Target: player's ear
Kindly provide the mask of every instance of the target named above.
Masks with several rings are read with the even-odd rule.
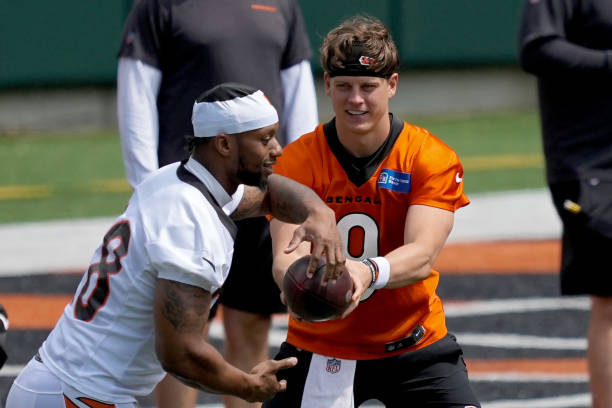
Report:
[[[222,133],[216,136],[215,135],[213,142],[216,150],[221,156],[226,157],[230,155],[231,153],[233,142],[231,136],[224,133]]]
[[[327,95],[329,96],[329,92],[331,87],[331,77],[330,77],[328,72],[324,72],[324,76],[325,90]]]
[[[389,90],[389,99],[393,98],[395,95],[397,90],[398,78],[399,77],[398,73],[393,73],[387,81],[388,82]]]

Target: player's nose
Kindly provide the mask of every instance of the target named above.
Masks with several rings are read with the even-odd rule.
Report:
[[[357,87],[353,87],[350,92],[348,96],[348,99],[349,103],[357,105],[357,104],[361,104],[364,100],[359,88]]]
[[[273,157],[277,157],[281,155],[282,153],[282,147],[278,141],[276,137],[275,137],[270,140],[270,155]]]

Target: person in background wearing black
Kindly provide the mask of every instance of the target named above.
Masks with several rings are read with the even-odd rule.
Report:
[[[546,164],[547,179],[554,203],[563,224],[561,279],[561,294],[566,295],[589,295],[592,302],[587,338],[588,344],[587,356],[590,378],[590,384],[594,408],[612,408],[612,285],[609,253],[612,248],[612,0],[525,0],[520,35],[520,61],[524,70],[537,76],[542,134]]]

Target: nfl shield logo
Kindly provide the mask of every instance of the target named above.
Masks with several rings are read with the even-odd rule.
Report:
[[[332,374],[338,373],[340,371],[341,367],[341,360],[335,359],[336,358],[332,358],[327,360],[327,364],[326,371]]]

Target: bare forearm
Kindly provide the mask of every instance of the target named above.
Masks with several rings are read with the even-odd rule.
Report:
[[[389,261],[390,269],[389,280],[385,288],[397,288],[412,284],[423,280],[429,277],[437,253],[433,254],[425,248],[415,244],[407,244],[389,253],[384,257]]]
[[[337,278],[345,269],[345,256],[341,237],[336,224],[335,213],[310,189],[294,181],[279,175],[272,175],[269,179],[267,199],[265,202],[268,214],[272,214],[276,220],[291,224],[299,224],[299,226],[293,226],[291,241],[281,241],[281,245],[285,245],[283,252],[290,253],[296,250],[302,242],[306,241],[311,244],[311,256],[307,272],[309,276],[313,273],[321,259],[325,256],[326,262],[326,271],[325,280]]]
[[[171,358],[173,362],[171,366],[165,366],[164,369],[181,381],[187,385],[210,393],[234,395],[244,399],[249,399],[249,375],[226,362],[216,349],[207,342],[202,341],[201,344],[181,357]]]
[[[565,73],[579,75],[590,75],[597,74],[608,75],[612,74],[612,50],[591,49],[572,43],[560,38],[553,38],[544,40],[537,40],[532,43],[525,46],[521,53],[521,65],[527,71],[536,75],[557,74]]]
[[[278,175],[273,175],[269,177],[268,192],[268,209],[269,213],[279,220],[290,223],[297,224],[302,223],[310,215],[315,212],[332,212],[319,197],[310,189],[303,185],[288,178]]]
[[[421,205],[415,205],[410,207],[406,218],[404,236],[404,244],[385,255],[390,265],[389,281],[385,287],[395,288],[411,284],[426,279],[431,274],[431,269],[453,226],[454,214],[447,210]]]
[[[230,216],[234,219],[239,219],[270,214],[282,221],[300,225],[310,215],[315,212],[327,212],[331,211],[313,191],[301,184],[283,176],[273,174],[268,179],[268,184],[266,190],[262,190],[256,187],[249,186],[245,186],[243,195],[241,201],[236,209]]]
[[[155,300],[156,348],[157,356],[164,369],[188,385],[197,388],[216,393],[227,393],[241,397],[247,393],[248,375],[226,362],[215,348],[206,342],[206,331],[211,298],[211,294],[203,289],[178,282],[158,278],[156,288]]]

